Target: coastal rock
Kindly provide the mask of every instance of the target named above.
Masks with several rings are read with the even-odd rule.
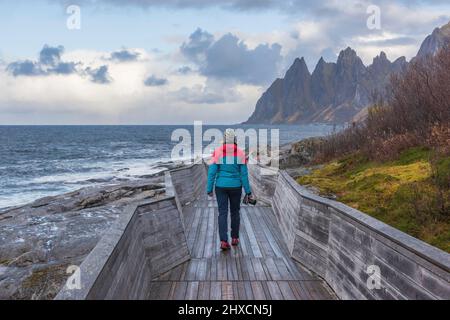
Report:
[[[279,163],[281,169],[293,168],[297,168],[305,165],[309,163],[313,160],[314,155],[317,148],[324,140],[324,138],[318,137],[313,137],[285,145],[280,148],[280,156]]]
[[[54,297],[67,277],[66,270],[69,265],[79,265],[94,247],[102,236],[116,219],[123,213],[125,207],[131,203],[145,199],[157,197],[164,193],[164,178],[162,174],[156,174],[148,178],[116,184],[111,184],[85,188],[72,192],[56,196],[43,198],[26,205],[0,211],[0,299],[50,299]]]

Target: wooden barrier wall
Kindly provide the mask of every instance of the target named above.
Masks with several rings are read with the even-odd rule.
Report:
[[[149,290],[151,279],[190,259],[190,255],[185,235],[182,216],[178,199],[174,193],[170,174],[166,173],[166,196],[161,199],[130,205],[103,237],[79,267],[80,288],[65,285],[55,299],[74,299],[78,300],[91,299],[147,299],[150,294]]]
[[[425,243],[344,204],[314,195],[298,184],[284,171],[280,171],[273,189],[272,205],[284,237],[293,258],[326,280],[338,296],[342,299],[450,299],[450,254]],[[273,178],[265,180],[266,184],[274,184]],[[257,191],[257,197],[261,196],[260,188],[253,188]],[[380,288],[373,286],[379,278]],[[264,191],[262,197],[268,196]],[[264,190],[272,190],[265,186]],[[256,174],[254,168],[252,176]]]
[[[207,173],[205,164],[203,162],[199,164],[195,164],[177,169],[171,171],[172,182],[174,186],[177,195],[182,206],[192,202],[198,198],[201,193],[206,193],[206,185]]]

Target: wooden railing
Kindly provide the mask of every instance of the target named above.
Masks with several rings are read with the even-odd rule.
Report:
[[[290,253],[293,258],[326,280],[339,297],[343,299],[450,299],[450,255],[443,251],[406,234],[344,204],[314,195],[298,184],[284,170],[273,176],[260,176],[260,166],[252,166],[250,176],[253,189],[258,197],[265,199],[271,198],[271,203]]]

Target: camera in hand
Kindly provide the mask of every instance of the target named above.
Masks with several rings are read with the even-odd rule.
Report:
[[[256,205],[257,201],[257,200],[252,197],[252,195],[245,195],[244,200],[243,198],[243,203],[247,205],[249,204],[252,205]]]

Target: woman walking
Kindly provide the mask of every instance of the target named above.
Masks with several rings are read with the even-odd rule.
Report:
[[[251,197],[251,191],[248,176],[247,162],[244,152],[237,147],[235,131],[232,129],[226,129],[224,136],[224,144],[214,150],[208,171],[207,194],[212,197],[214,186],[217,200],[219,213],[218,222],[219,226],[220,246],[221,250],[226,250],[230,248],[228,240],[228,208],[230,208],[231,224],[231,244],[235,246],[239,245],[240,205],[242,190],[243,187],[247,197]]]

